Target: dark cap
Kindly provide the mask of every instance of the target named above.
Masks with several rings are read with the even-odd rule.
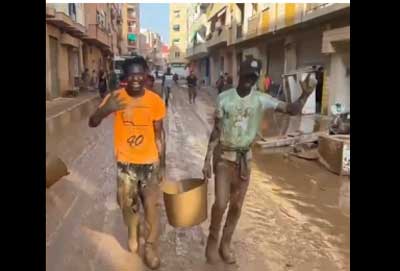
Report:
[[[250,57],[243,61],[240,66],[240,75],[249,75],[253,74],[257,76],[260,76],[261,64],[262,63],[258,60],[252,57]]]

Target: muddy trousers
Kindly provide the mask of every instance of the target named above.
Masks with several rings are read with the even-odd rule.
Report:
[[[192,102],[194,103],[197,95],[197,92],[195,87],[188,87],[188,93],[189,99],[189,103],[193,103]]]
[[[125,225],[128,227],[129,239],[129,248],[134,251],[137,251],[138,245],[139,223],[139,199],[142,203],[144,208],[144,213],[145,221],[148,227],[148,231],[145,237],[147,243],[151,243],[158,247],[159,234],[160,228],[160,193],[158,169],[155,165],[138,165],[117,163],[118,174],[117,177],[118,184],[117,201],[122,211]]]
[[[238,222],[241,212],[244,200],[248,188],[249,180],[249,176],[246,181],[240,178],[239,167],[237,163],[222,159],[218,159],[215,163],[214,167],[215,171],[215,201],[212,207],[210,228],[209,229],[210,233],[209,237],[215,240],[218,240],[223,216],[229,204],[228,213],[224,227],[221,241],[221,245],[230,246],[232,236]],[[248,171],[248,177],[250,174],[250,168]]]
[[[164,98],[166,106],[168,106],[169,102],[170,92],[170,87],[165,87],[164,90]]]

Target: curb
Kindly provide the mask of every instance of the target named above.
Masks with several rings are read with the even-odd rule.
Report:
[[[97,96],[93,96],[86,99],[50,117],[46,118],[46,137],[52,135],[55,131],[59,132],[66,128],[70,124],[81,120],[89,116],[89,115],[97,106],[101,99],[101,98]]]

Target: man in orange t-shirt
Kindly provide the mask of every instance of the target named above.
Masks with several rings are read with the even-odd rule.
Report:
[[[158,249],[158,244],[160,224],[160,190],[159,185],[165,171],[165,142],[162,121],[166,114],[166,110],[163,100],[155,93],[145,88],[145,81],[148,70],[147,64],[143,57],[136,56],[132,59],[127,59],[124,63],[123,68],[127,86],[123,89],[119,89],[106,96],[96,111],[90,118],[89,127],[97,127],[105,117],[114,113],[114,146],[118,172],[117,176],[118,184],[117,201],[122,210],[124,221],[128,228],[128,245],[130,250],[134,252],[138,251],[139,206],[138,201],[142,199],[145,212],[145,219],[150,229],[146,237],[145,254],[145,262],[152,270],[160,267],[160,261]]]

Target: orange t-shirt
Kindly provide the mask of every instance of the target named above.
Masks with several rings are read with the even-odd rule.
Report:
[[[128,95],[124,88],[115,91],[127,106],[124,110],[118,111],[114,113],[115,117],[114,124],[114,135],[115,153],[117,161],[136,164],[150,164],[156,162],[159,157],[155,137],[154,122],[163,119],[166,114],[165,106],[163,100],[156,94],[149,90],[145,89],[145,94],[139,98],[134,98]],[[109,94],[104,100],[103,104],[109,98]]]

